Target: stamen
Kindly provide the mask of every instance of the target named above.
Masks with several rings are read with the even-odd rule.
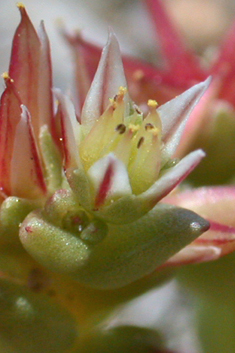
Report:
[[[150,133],[151,132],[153,136],[158,136],[160,133],[160,129],[159,129],[155,127],[152,129],[151,129]]]
[[[126,126],[124,124],[121,124],[117,125],[117,126],[115,130],[120,134],[121,134],[125,133],[126,129]]]
[[[147,106],[148,105],[150,111],[155,110],[157,108],[158,104],[155,100],[151,100],[152,99],[148,100]]]
[[[15,81],[11,78],[10,77],[8,73],[9,72],[5,72],[2,74],[2,78],[6,81],[10,81],[12,83]]]
[[[139,125],[129,124],[128,127],[129,131],[131,131],[133,133],[138,131],[140,127]]]
[[[138,150],[143,144],[144,142],[144,137],[141,137],[138,142],[137,145]]]
[[[119,103],[123,101],[124,96],[126,93],[127,92],[127,88],[120,86],[118,95],[116,96],[115,97],[115,102],[119,102]]]
[[[140,114],[142,113],[138,106],[134,104],[134,108],[137,113]]]
[[[150,123],[147,123],[145,126],[145,130],[148,131],[154,129],[154,125]]]

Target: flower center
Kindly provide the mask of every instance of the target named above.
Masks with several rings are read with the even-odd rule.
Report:
[[[123,162],[127,169],[132,190],[135,195],[143,192],[149,188],[158,177],[161,166],[161,135],[162,127],[160,118],[156,110],[157,105],[156,101],[148,100],[149,113],[145,118],[142,112],[132,103],[126,103],[124,99],[126,92],[126,88],[120,87],[119,92],[113,99],[110,99],[110,104],[101,116],[95,123],[90,131],[84,138],[79,147],[80,154],[84,167],[86,171],[99,159],[112,152],[117,158]],[[126,111],[128,107],[129,112]]]

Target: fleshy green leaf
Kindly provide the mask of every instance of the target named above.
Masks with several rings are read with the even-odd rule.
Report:
[[[167,205],[158,205],[142,218],[135,222],[124,225],[108,224],[108,233],[106,237],[99,238],[104,229],[98,226],[97,233],[98,240],[95,245],[87,241],[87,236],[83,239],[83,234],[69,232],[53,225],[46,221],[38,211],[32,212],[23,223],[20,230],[20,239],[25,248],[37,261],[52,270],[70,275],[79,282],[98,289],[112,289],[121,287],[133,282],[151,273],[171,256],[196,238],[208,228],[208,222],[190,211]],[[95,237],[96,232],[90,229],[91,234]]]

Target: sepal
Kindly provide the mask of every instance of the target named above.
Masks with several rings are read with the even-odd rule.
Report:
[[[23,221],[27,214],[31,212],[31,211],[39,206],[35,202],[20,198],[11,196],[5,199],[1,205],[0,214],[0,241],[13,242],[19,242],[19,226]]]
[[[102,289],[113,289],[122,287],[139,279],[151,273],[171,256],[196,238],[209,227],[209,223],[191,211],[167,205],[158,205],[138,221],[124,225],[105,224],[98,219],[89,219],[88,225],[75,232],[60,228],[46,220],[42,212],[34,211],[26,217],[20,229],[20,239],[26,250],[40,263],[50,269],[60,273],[67,273],[79,282],[93,288]]]

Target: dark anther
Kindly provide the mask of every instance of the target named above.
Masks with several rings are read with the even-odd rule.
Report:
[[[140,148],[142,145],[144,141],[144,137],[141,137],[138,142],[137,147],[138,148]]]
[[[155,127],[150,123],[147,123],[145,126],[145,130],[151,130]]]
[[[115,130],[120,134],[121,134],[125,133],[126,129],[126,126],[124,124],[121,124],[117,125],[117,126]]]

